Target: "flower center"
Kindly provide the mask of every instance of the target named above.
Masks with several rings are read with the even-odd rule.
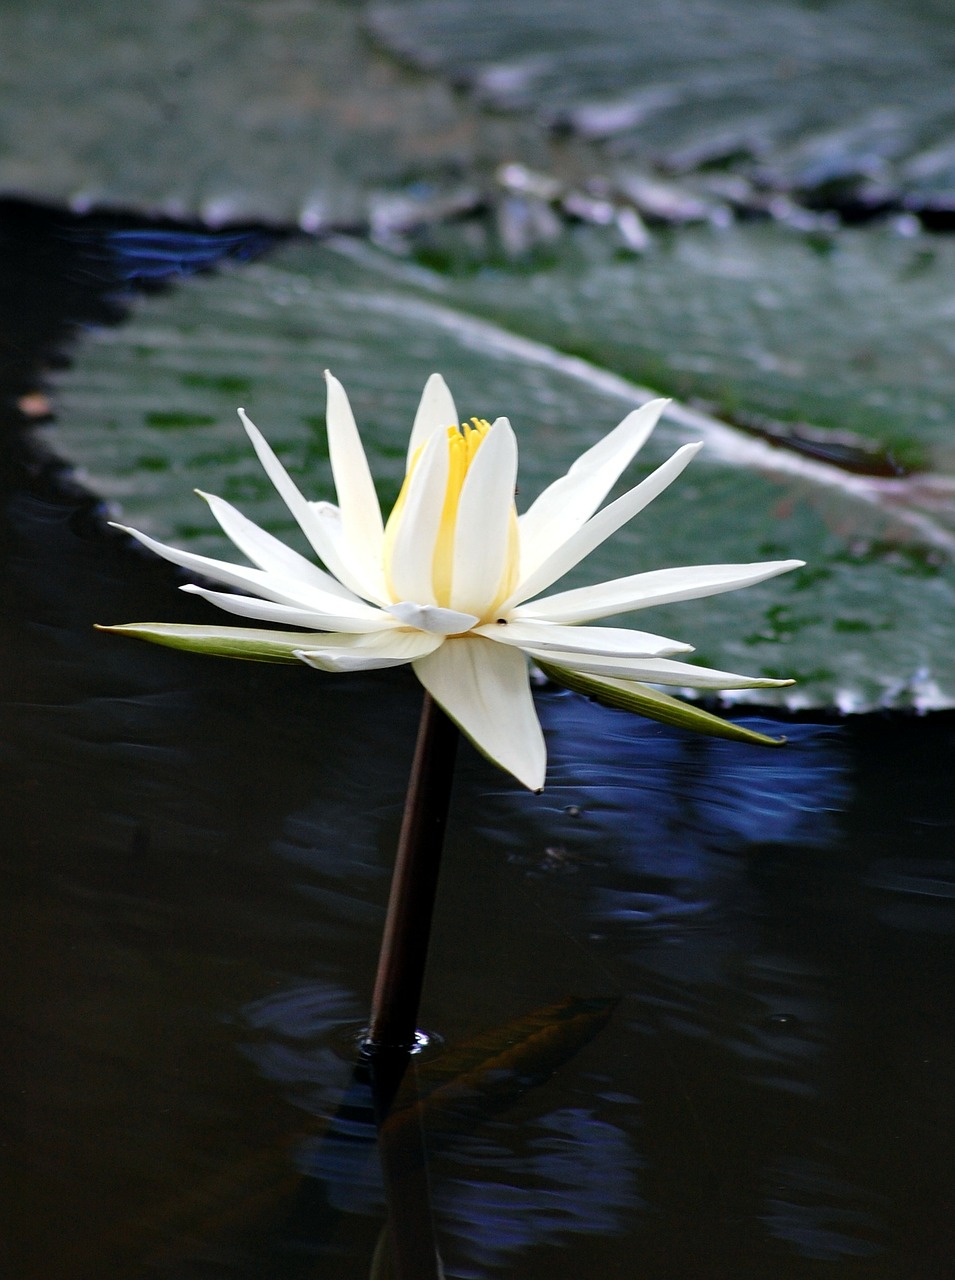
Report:
[[[444,607],[450,604],[456,521],[461,492],[468,470],[490,428],[489,421],[474,417],[470,424],[449,427],[447,431],[449,458],[448,479],[441,519],[434,549],[433,568],[433,586],[436,602]]]
[[[434,543],[432,561],[432,586],[434,601],[440,607],[451,607],[453,572],[458,511],[463,487],[469,470],[491,426],[486,419],[474,417],[469,422],[448,427],[446,433],[448,452],[448,474],[439,523]],[[513,508],[507,554],[498,591],[485,612],[489,615],[516,587],[519,567],[517,515]],[[385,573],[388,584],[391,589],[390,559],[391,551],[404,507],[410,482],[424,446],[421,446],[411,460],[401,491],[386,524],[385,537]]]

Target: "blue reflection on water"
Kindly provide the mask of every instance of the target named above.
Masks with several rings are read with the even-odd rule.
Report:
[[[874,1197],[863,1189],[832,1177],[822,1165],[816,1162],[795,1160],[779,1165],[770,1172],[775,1186],[787,1188],[788,1198],[770,1195],[764,1220],[773,1235],[791,1244],[801,1256],[818,1261],[836,1262],[843,1258],[874,1256],[882,1252],[881,1223],[886,1207],[884,1199]],[[871,1204],[871,1211],[859,1206]]]
[[[105,238],[126,280],[152,280],[186,276],[210,268],[226,258],[244,262],[258,256],[275,242],[275,234],[257,230],[250,231],[205,233],[176,230],[135,230],[116,230]]]
[[[639,838],[641,859],[651,858],[660,847],[652,837],[666,836],[666,853],[675,833],[701,848],[738,851],[745,844],[797,843],[817,847],[830,843],[838,830],[834,815],[845,807],[851,795],[837,727],[809,724],[784,724],[761,717],[740,717],[738,722],[753,730],[788,739],[784,748],[766,748],[672,730],[564,693],[540,701],[549,750],[548,803],[565,795],[584,810],[595,836],[625,840],[631,849]]]
[[[447,1275],[478,1278],[502,1266],[524,1247],[558,1242],[565,1233],[611,1234],[627,1230],[626,1213],[642,1206],[635,1180],[641,1161],[623,1130],[586,1107],[558,1107],[521,1128],[475,1115],[472,1132],[439,1133],[428,1138],[434,1170],[434,1204],[449,1251]],[[250,1032],[267,1033],[244,1048],[265,1076],[282,1082],[298,1103],[319,1119],[320,1131],[302,1144],[298,1161],[307,1178],[287,1227],[288,1235],[322,1253],[335,1233],[329,1214],[381,1215],[385,1206],[370,1082],[347,1057],[348,1034],[354,1032],[357,1003],[333,984],[320,982],[280,993],[246,1007],[243,1018]]]
[[[615,963],[628,959],[626,1029],[617,1042],[640,1062],[635,1081],[619,1066],[615,1082],[635,1084],[647,1107],[660,1107],[659,1090],[692,1094],[692,1086],[672,1076],[672,1057],[699,1052],[725,1065],[757,1106],[761,1097],[787,1098],[789,1107],[825,1105],[827,1055],[831,1052],[836,1011],[833,975],[817,954],[799,943],[798,920],[805,910],[796,896],[777,907],[770,895],[780,892],[771,876],[764,895],[761,869],[783,856],[803,868],[801,884],[812,883],[818,852],[841,850],[843,817],[854,799],[849,751],[837,726],[785,723],[749,715],[742,722],[766,734],[787,736],[787,745],[777,750],[690,735],[631,717],[562,692],[538,699],[549,750],[548,790],[534,797],[497,794],[487,834],[542,892],[551,911],[559,911],[569,933],[587,927],[587,944]],[[777,1142],[786,1153],[773,1171],[752,1170],[751,1205],[770,1234],[804,1257],[870,1256],[880,1250],[860,1196],[825,1163],[797,1127]],[[711,1122],[702,1103],[698,1130],[704,1150]],[[677,1128],[692,1145],[691,1111]],[[580,922],[561,907],[564,897],[579,909]],[[673,1048],[697,1043],[699,1050]]]
[[[639,924],[643,941],[649,927],[677,933],[696,917],[713,909],[727,881],[739,873],[725,860],[783,845],[822,849],[839,839],[839,811],[845,809],[851,796],[847,765],[836,728],[809,724],[785,724],[751,716],[740,720],[751,729],[788,738],[786,747],[771,749],[672,730],[562,692],[539,700],[549,751],[548,786],[540,797],[501,795],[494,806],[490,836],[505,843],[516,830],[512,856],[532,872],[572,865],[593,884],[592,920],[605,924]],[[547,831],[544,852],[528,853],[525,836],[528,815]],[[521,806],[521,823],[508,819],[507,811]]]
[[[532,1246],[558,1243],[566,1233],[615,1234],[627,1229],[626,1213],[644,1206],[636,1191],[636,1175],[640,1162],[627,1136],[616,1126],[595,1116],[589,1108],[560,1108],[537,1120],[524,1151],[515,1154],[510,1144],[499,1146],[486,1139],[458,1140],[451,1156],[452,1166],[465,1166],[468,1172],[449,1179],[436,1187],[435,1201],[442,1223],[456,1241],[448,1257],[449,1273],[466,1280],[479,1280],[489,1271],[504,1268],[517,1252]]]
[[[480,823],[487,842],[529,891],[526,907],[540,901],[549,918],[614,973],[626,993],[600,1059],[601,1075],[582,1084],[571,1068],[560,1085],[528,1096],[519,1124],[486,1115],[428,1136],[434,1202],[448,1275],[471,1279],[509,1273],[527,1250],[560,1247],[574,1237],[634,1231],[634,1223],[684,1213],[683,1196],[701,1196],[714,1159],[733,1203],[722,1216],[740,1223],[741,1238],[759,1222],[768,1248],[783,1248],[793,1258],[827,1262],[874,1257],[884,1249],[885,1198],[848,1153],[821,1139],[819,1117],[838,1111],[829,1064],[846,1036],[838,973],[813,931],[826,919],[827,869],[844,856],[843,817],[854,801],[848,753],[839,728],[746,718],[749,725],[790,739],[778,750],[688,736],[559,693],[538,699],[552,758],[547,791],[538,797],[507,788],[475,801],[459,795],[458,825],[472,831]],[[384,1201],[368,1084],[351,1080],[345,1037],[354,1033],[361,1011],[330,972],[326,979],[279,994],[247,1010],[251,1055],[317,1122],[299,1157],[308,1188],[290,1235],[314,1252],[325,1252],[336,1228],[323,1235],[329,1214],[380,1217]],[[303,891],[323,902],[332,934],[361,922],[373,930],[386,860],[380,852],[382,815],[326,800],[287,818],[273,850],[308,873]],[[742,1093],[731,1149],[713,1156],[725,1101],[694,1081],[696,1055],[706,1065],[702,1079],[723,1078]],[[640,1124],[652,1114],[669,1137],[663,1150]]]
[[[246,1007],[243,1016],[250,1030],[269,1033],[243,1049],[267,1077],[281,1082],[298,1105],[321,1120],[321,1133],[304,1141],[299,1157],[300,1166],[313,1182],[319,1203],[338,1212],[372,1214],[383,1207],[383,1189],[376,1145],[376,1128],[370,1087],[366,1079],[354,1079],[354,1063],[345,1055],[349,1045],[347,1032],[359,1027],[360,1004],[351,996],[330,982],[318,982],[285,991]]]
[[[177,228],[86,228],[82,226],[72,229],[71,238],[83,246],[87,260],[101,259],[108,267],[111,278],[128,283],[164,282],[184,278],[210,269],[226,259],[243,262],[256,258],[277,241],[278,233],[262,229],[227,231],[212,231]]]

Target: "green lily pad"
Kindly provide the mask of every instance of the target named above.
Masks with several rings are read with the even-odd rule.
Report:
[[[127,522],[198,551],[229,554],[194,486],[220,493],[268,528],[302,545],[284,508],[261,472],[234,415],[237,401],[244,405],[311,498],[333,495],[325,445],[323,367],[332,367],[349,391],[385,504],[393,501],[401,478],[408,432],[423,380],[435,367],[446,374],[462,415],[510,415],[521,445],[520,507],[650,392],[618,372],[516,334],[517,322],[561,336],[560,326],[596,324],[609,292],[600,282],[577,290],[579,310],[571,313],[568,281],[562,313],[553,301],[560,274],[453,281],[346,242],[290,246],[271,259],[143,300],[129,324],[89,334],[73,368],[57,378],[58,423],[48,431],[51,442]],[[687,439],[704,439],[709,445],[677,484],[566,580],[566,586],[670,565],[800,557],[808,568],[739,593],[655,610],[633,623],[692,642],[707,665],[799,680],[794,688],[749,697],[799,707],[952,706],[955,702],[955,670],[950,655],[955,583],[947,529],[919,506],[903,481],[874,481],[754,440],[731,426],[677,405],[632,467],[631,481]],[[651,322],[636,304],[607,356],[611,365]],[[514,322],[511,329],[476,317],[466,304],[488,306],[491,295]],[[671,391],[673,375],[659,358],[655,390]],[[533,327],[519,291],[540,303]],[[174,595],[164,620],[176,621]],[[686,329],[683,350],[693,349]]]
[[[585,228],[565,237],[533,272],[475,257],[464,237],[452,228],[433,229],[418,241],[419,257],[442,264],[440,294],[466,309],[709,408],[725,419],[751,423],[801,423],[858,437],[897,469],[955,471],[955,439],[951,427],[955,388],[952,292],[955,287],[955,243],[923,234],[908,239],[885,227],[806,235],[770,222],[721,228],[695,227],[657,236],[651,251],[638,257],[621,253],[609,234]],[[879,469],[877,460],[858,456],[856,470]],[[812,456],[812,436],[803,439],[803,452]],[[814,452],[826,457],[826,436]],[[840,436],[827,440],[834,453]]]
[[[301,5],[225,0],[211,6],[173,0],[126,6],[107,0],[8,0],[0,9],[0,192],[66,200],[78,207],[107,204],[203,217],[214,223],[247,218],[316,227],[358,219],[411,182],[471,181],[501,161],[517,159],[587,173],[661,165],[675,171],[734,167],[764,186],[816,191],[843,185],[907,192],[947,199],[955,187],[948,72],[955,42],[947,7],[935,0],[897,6],[886,0],[837,0],[822,5],[779,0],[609,0],[600,6],[556,0],[410,0],[374,5],[317,0]],[[610,145],[603,155],[558,146],[544,125]],[[514,108],[509,118],[480,110],[486,106]],[[455,90],[464,82],[476,91],[468,100]]]
[[[121,205],[178,215],[200,215],[214,223],[246,218],[313,227],[366,217],[371,193],[420,175],[469,168],[475,158],[476,134],[447,86],[405,73],[371,49],[359,30],[356,8],[329,0],[282,4],[221,0],[213,6],[173,0],[136,5],[90,0],[78,5],[61,0],[10,0],[0,8],[0,96],[0,191],[65,200],[76,206]]]
[[[378,200],[413,181],[471,180],[500,161],[519,159],[586,172],[663,165],[677,171],[734,166],[764,185],[813,190],[846,183],[947,196],[955,186],[948,75],[954,42],[948,9],[937,0],[894,6],[887,0],[839,0],[824,5],[755,0],[611,1],[598,6],[557,0],[408,0],[376,5],[319,0],[293,4],[222,0],[214,6],[173,0],[122,6],[107,0],[8,0],[0,9],[0,96],[0,192],[67,200],[77,206],[115,204],[221,221],[248,218],[314,227],[366,217]],[[603,156],[557,148],[542,125],[569,129],[579,138],[612,144]],[[480,110],[487,105],[514,109],[509,119]],[[475,91],[469,101],[454,90],[464,81]]]
[[[955,151],[951,144],[950,66],[955,44],[950,8],[938,0],[915,0],[903,6],[884,0],[829,0],[825,3],[795,3],[789,0],[606,0],[598,5],[554,0],[392,0],[371,6],[369,27],[386,46],[419,67],[446,72],[467,83],[481,102],[529,113],[590,139],[611,141],[611,155],[680,170],[730,165],[785,186],[812,187],[858,179],[922,190],[951,190],[955,184]]]

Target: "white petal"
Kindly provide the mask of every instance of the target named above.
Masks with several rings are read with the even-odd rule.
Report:
[[[448,640],[432,654],[415,662],[414,669],[424,687],[481,752],[533,791],[543,788],[546,766],[546,752],[542,733],[531,695],[526,662],[519,650],[496,644],[480,637],[471,636]]]
[[[408,448],[407,464],[409,468],[417,451],[435,431],[459,425],[455,403],[441,374],[433,373],[426,382],[414,421]]]
[[[693,646],[649,633],[621,628],[563,626],[539,621],[511,619],[505,622],[488,624],[474,629],[476,633],[498,642],[513,645],[538,654],[554,651],[621,657],[652,657],[692,652]]]
[[[445,636],[470,631],[479,620],[477,616],[431,605],[422,605],[408,601],[404,601],[387,607],[385,611],[404,625],[412,627],[438,635]]]
[[[326,370],[327,398],[327,430],[330,459],[345,536],[362,563],[368,566],[380,565],[383,545],[383,525],[380,507],[366,456],[346,393],[341,383]]]
[[[169,546],[135,529],[113,523],[113,527],[127,533],[161,557],[181,567],[192,570],[214,581],[253,592],[265,598],[295,605],[301,603],[300,594],[295,588],[295,584],[286,584],[276,577],[261,570],[218,560]]]
[[[206,501],[220,526],[233,543],[255,564],[268,572],[274,572],[287,579],[301,579],[304,584],[318,588],[327,593],[356,602],[360,599],[329,574],[250,520],[229,503],[213,495],[197,490],[198,494]]]
[[[480,446],[467,472],[459,500],[455,532],[450,604],[452,608],[482,616],[498,594],[510,552],[510,536],[517,471],[517,443],[507,418],[498,418],[492,426]]]
[[[271,481],[313,548],[323,560],[320,534],[317,530],[311,506],[302,494],[262,435],[248,417],[243,409],[239,408],[238,413],[259,460]]]
[[[685,445],[641,483],[595,515],[529,575],[501,608],[505,611],[543,590],[567,572],[620,527],[636,515],[669,486],[682,472],[703,445],[697,443]]]
[[[664,658],[622,659],[595,656],[587,657],[579,653],[567,652],[541,651],[540,656],[543,661],[593,675],[619,678],[656,684],[707,689],[724,689],[758,687],[770,688],[791,685],[793,681],[741,675],[679,662]],[[534,657],[533,650],[527,649],[530,654]]]
[[[338,511],[328,502],[313,503],[305,499],[261,434],[248,418],[243,409],[238,409],[240,417],[264,469],[320,558],[343,584],[357,595],[381,602],[385,596],[380,566],[366,564],[362,556],[340,545],[345,541],[340,518],[330,522],[327,518],[329,511]]]
[[[565,475],[545,489],[520,519],[521,547],[521,573],[524,578],[593,515],[621,474],[653,430],[663,410],[670,402],[665,399],[656,399],[630,414],[612,431],[576,460]]]
[[[337,635],[321,638],[321,643],[296,651],[296,656],[317,669],[335,672],[357,671],[379,669],[403,665],[421,658],[442,645],[442,638],[422,632],[397,629],[370,635]]]
[[[374,621],[376,626],[381,625],[382,613],[362,601],[339,597],[320,589],[258,569],[230,563],[171,547],[136,530],[115,523],[113,527],[121,529],[163,558],[181,567],[194,571],[211,580],[246,591],[268,600],[300,609],[341,613],[350,619],[349,629],[353,622]]]
[[[253,597],[213,591],[190,583],[180,590],[200,596],[216,606],[239,616],[282,623],[322,631],[342,631],[354,634],[376,632],[398,625],[390,616],[378,610],[367,610],[369,617],[329,612],[284,604]]]
[[[389,579],[396,599],[434,604],[433,581],[434,550],[446,497],[449,466],[449,452],[446,439],[434,433],[427,442],[408,483],[403,509],[397,519],[397,528],[390,551]]]
[[[646,572],[541,598],[517,607],[512,615],[524,619],[540,618],[565,623],[585,622],[619,613],[655,605],[705,597],[749,586],[802,566],[804,562],[797,560],[745,564],[687,566]]]
[[[379,604],[388,603],[389,597],[386,589],[381,563],[370,565],[358,554],[346,535],[340,510],[334,504],[327,502],[309,503],[314,525],[315,539],[320,557],[336,577],[359,596]]]

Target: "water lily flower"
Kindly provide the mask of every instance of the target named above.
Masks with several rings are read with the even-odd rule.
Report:
[[[411,432],[404,483],[390,516],[384,521],[350,404],[341,383],[327,373],[327,432],[337,503],[307,501],[243,409],[238,411],[259,460],[324,567],[293,550],[218,497],[202,493],[223,531],[252,564],[244,566],[180,550],[130,528],[128,532],[162,557],[230,590],[190,584],[182,588],[235,615],[298,630],[138,624],[116,629],[169,645],[238,657],[297,662],[335,673],[410,664],[423,686],[480,751],[532,790],[545,783],[546,750],[529,683],[527,657],[572,686],[625,699],[630,695],[651,715],[674,700],[645,684],[716,689],[775,686],[789,682],[718,671],[676,660],[692,646],[640,630],[588,625],[608,616],[742,588],[799,566],[796,560],[659,569],[547,595],[547,589],[676,480],[701,446],[688,443],[637,485],[603,508],[605,497],[654,427],[667,402],[655,399],[635,411],[585,453],[520,516],[516,512],[517,443],[507,418],[461,425],[450,391],[437,373],[426,384]]]

